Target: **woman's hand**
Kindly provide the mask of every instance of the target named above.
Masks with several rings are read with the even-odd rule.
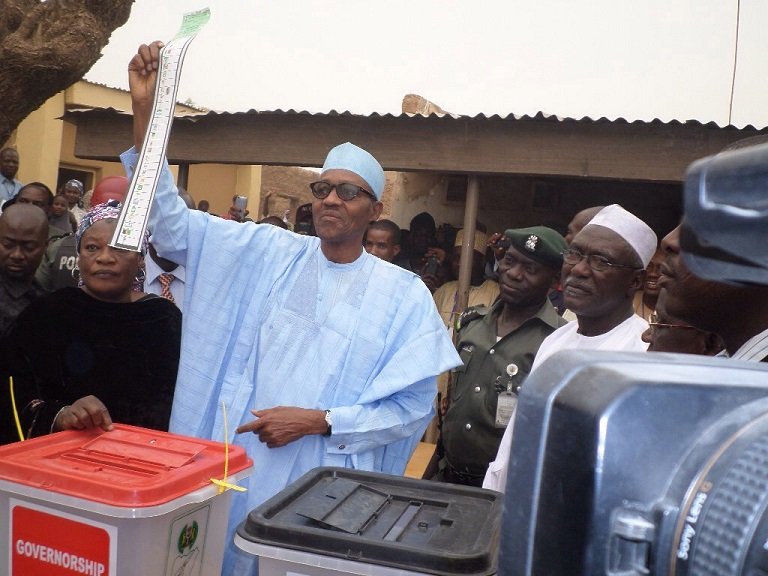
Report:
[[[91,428],[100,428],[106,431],[111,431],[114,427],[111,417],[105,405],[96,396],[90,395],[79,399],[71,405],[63,408],[57,415],[51,431],[57,431],[74,429],[79,430]]]

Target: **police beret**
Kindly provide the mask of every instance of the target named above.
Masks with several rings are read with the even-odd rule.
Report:
[[[559,269],[563,263],[562,253],[567,249],[567,245],[563,237],[556,231],[550,228],[542,226],[535,226],[526,228],[505,230],[505,235],[513,246],[521,253],[532,260],[539,262],[555,269]]]

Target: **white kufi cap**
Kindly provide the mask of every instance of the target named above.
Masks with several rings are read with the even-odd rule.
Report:
[[[587,225],[599,225],[614,231],[619,235],[631,246],[641,259],[643,266],[647,267],[657,248],[658,241],[656,235],[650,227],[644,222],[617,204],[607,206],[597,213]]]
[[[333,148],[328,154],[322,168],[322,172],[332,169],[341,169],[353,172],[365,180],[371,188],[371,192],[380,200],[384,191],[385,181],[384,171],[378,161],[367,151],[349,142],[347,142]]]

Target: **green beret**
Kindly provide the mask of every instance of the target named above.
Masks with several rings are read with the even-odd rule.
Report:
[[[562,253],[567,249],[567,245],[563,237],[556,231],[550,228],[542,226],[534,226],[534,227],[506,230],[505,235],[519,252],[532,260],[539,262],[555,269],[560,269],[563,261]]]

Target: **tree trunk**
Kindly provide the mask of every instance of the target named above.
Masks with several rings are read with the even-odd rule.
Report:
[[[129,17],[133,0],[15,0],[0,0],[0,144],[6,141],[20,122],[52,96],[80,80],[98,59],[113,30],[125,23]]]

